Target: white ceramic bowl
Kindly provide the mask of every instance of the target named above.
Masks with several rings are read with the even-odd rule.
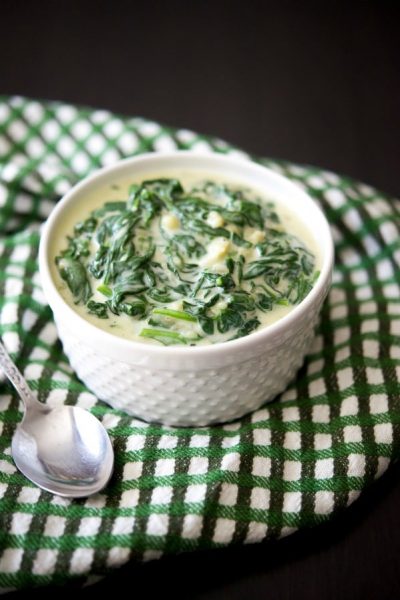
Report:
[[[74,187],[56,206],[45,225],[41,239],[39,255],[40,274],[45,295],[53,311],[60,338],[72,366],[78,376],[96,396],[114,407],[148,421],[160,422],[168,425],[199,426],[235,419],[259,407],[284,390],[302,363],[313,336],[321,307],[330,287],[333,262],[333,245],[329,226],[322,212],[311,198],[297,186],[285,178],[255,163],[218,154],[200,155],[188,152],[176,152],[169,154],[148,154],[124,160],[111,167],[100,170]],[[64,300],[58,291],[52,276],[50,265],[54,260],[51,249],[56,227],[78,203],[84,202],[88,193],[117,179],[125,179],[131,175],[148,176],[166,170],[174,174],[183,169],[207,171],[210,177],[219,175],[265,192],[271,198],[290,206],[292,211],[311,229],[322,258],[322,266],[320,276],[309,295],[287,315],[276,323],[237,340],[202,347],[160,346],[131,341],[113,335],[91,324],[76,313]]]

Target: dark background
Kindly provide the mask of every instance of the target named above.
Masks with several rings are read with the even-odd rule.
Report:
[[[122,2],[0,0],[0,94],[14,94],[71,102],[154,119],[162,123],[220,137],[255,154],[319,166],[360,179],[391,194],[400,195],[400,58],[399,11],[395,2],[309,3],[305,2],[205,1]],[[291,599],[392,600],[400,598],[400,468],[396,465],[349,509],[326,526],[292,536],[277,543],[172,557],[144,565],[130,565],[89,589],[71,592],[77,597],[91,598],[103,590],[111,594],[118,589],[137,597],[174,594],[176,599],[269,598],[281,600]],[[53,596],[55,590],[45,589],[42,598]],[[27,597],[29,592],[14,594],[14,599]]]

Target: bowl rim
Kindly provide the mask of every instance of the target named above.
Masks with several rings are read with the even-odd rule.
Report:
[[[75,184],[57,203],[42,227],[38,256],[40,275],[44,296],[55,314],[62,310],[75,326],[74,331],[78,328],[81,335],[95,342],[105,342],[106,350],[102,353],[111,354],[108,350],[112,348],[129,363],[129,353],[133,352],[147,355],[150,359],[183,358],[189,356],[194,359],[212,358],[222,352],[226,353],[243,354],[254,345],[266,344],[292,326],[300,317],[314,306],[314,302],[330,283],[334,258],[334,246],[331,231],[326,217],[315,201],[306,191],[289,179],[265,166],[246,158],[213,152],[201,153],[179,150],[168,152],[148,152],[123,159],[111,165],[98,169]],[[238,339],[200,346],[183,346],[177,345],[165,346],[149,344],[121,337],[98,327],[85,319],[68,304],[59,292],[51,274],[49,250],[53,228],[69,203],[86,188],[90,188],[103,179],[107,179],[113,173],[125,170],[131,164],[139,166],[150,162],[177,159],[185,161],[189,159],[193,162],[196,158],[202,160],[207,159],[241,169],[245,167],[265,176],[288,188],[288,192],[308,198],[324,229],[324,245],[314,239],[322,252],[322,263],[319,275],[312,289],[304,299],[287,314],[273,323]]]

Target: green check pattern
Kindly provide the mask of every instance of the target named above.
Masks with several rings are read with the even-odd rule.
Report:
[[[19,399],[4,379],[0,380],[0,586],[5,589],[64,582],[103,574],[129,561],[156,559],[166,554],[281,538],[301,528],[317,525],[352,503],[364,488],[381,475],[400,453],[400,202],[358,182],[319,169],[268,160],[259,161],[302,185],[321,205],[331,224],[336,246],[336,263],[333,287],[324,307],[316,338],[295,381],[276,401],[234,423],[206,428],[169,428],[142,422],[99,402],[74,375],[58,340],[51,312],[42,294],[36,261],[41,224],[59,198],[78,180],[99,167],[140,152],[189,149],[195,152],[213,151],[248,156],[223,142],[185,130],[174,130],[141,118],[122,118],[102,110],[89,110],[59,103],[41,103],[17,97],[0,98],[0,333],[6,346],[40,400],[53,405],[64,403],[82,405],[102,420],[111,435],[116,453],[115,475],[104,493],[82,500],[65,500],[38,489],[15,470],[10,451],[11,437],[22,414]]]

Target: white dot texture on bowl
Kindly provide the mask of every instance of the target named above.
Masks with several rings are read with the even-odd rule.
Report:
[[[111,359],[74,336],[63,323],[57,322],[58,331],[71,365],[79,377],[97,396],[115,408],[148,421],[158,422],[173,426],[200,426],[232,420],[258,408],[284,390],[302,363],[313,336],[322,297],[311,316],[305,314],[283,333],[278,346],[267,343],[264,348],[257,356],[219,368],[192,370],[168,370],[154,369]]]

